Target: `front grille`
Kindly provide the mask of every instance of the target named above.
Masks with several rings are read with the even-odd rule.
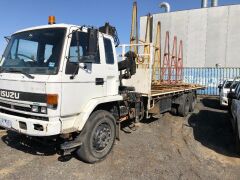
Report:
[[[8,108],[11,108],[11,105],[6,103],[0,102],[0,106]]]
[[[31,107],[26,107],[15,105],[7,104],[9,103],[0,102],[0,106],[7,108],[14,109],[22,111],[31,112]]]
[[[14,109],[28,112],[31,112],[31,108],[29,107],[25,107],[13,105],[13,107]]]
[[[49,121],[49,118],[47,117],[43,117],[37,116],[26,114],[15,112],[3,109],[0,107],[0,112],[2,113],[11,115],[25,118],[29,118],[39,120],[45,121]]]

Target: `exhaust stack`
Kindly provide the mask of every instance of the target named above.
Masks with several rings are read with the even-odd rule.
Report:
[[[211,3],[211,7],[217,7],[218,5],[218,0],[212,0]]]
[[[164,8],[166,13],[169,13],[170,11],[170,4],[166,2],[162,2],[161,4],[160,2],[160,8]]]
[[[208,6],[208,0],[202,0],[201,8],[202,7],[203,8],[207,8]]]

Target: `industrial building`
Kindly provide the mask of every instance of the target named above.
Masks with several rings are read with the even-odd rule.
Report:
[[[164,39],[166,35],[166,31],[170,31],[170,42],[173,42],[173,36],[177,36],[178,40],[183,40],[184,46],[184,67],[214,67],[217,65],[221,67],[240,67],[240,62],[238,58],[240,50],[239,41],[240,43],[240,35],[239,31],[240,27],[240,5],[231,5],[229,6],[213,7],[181,11],[161,13],[152,15],[152,42],[155,42],[156,26],[159,20],[161,22],[162,54],[164,53]],[[140,39],[144,39],[146,28],[146,22],[147,16],[145,16],[140,18]]]
[[[165,6],[167,12],[156,14],[151,14],[151,21],[147,23],[148,16],[140,17],[140,39],[144,41],[146,37],[146,31],[150,31],[150,42],[155,42],[157,25],[159,21],[161,24],[161,64],[162,64],[165,48],[165,44],[166,32],[169,31],[170,35],[169,43],[170,45],[170,52],[172,51],[174,35],[176,36],[178,41],[183,40],[183,54],[184,78],[185,82],[199,83],[208,87],[206,91],[202,94],[208,94],[217,95],[218,93],[217,86],[223,79],[232,78],[240,74],[240,62],[239,58],[240,46],[239,44],[240,40],[240,35],[239,31],[240,27],[240,5],[217,6],[217,1],[212,0],[212,6],[207,7],[207,0],[202,0],[202,8],[172,12],[169,11],[170,7]]]

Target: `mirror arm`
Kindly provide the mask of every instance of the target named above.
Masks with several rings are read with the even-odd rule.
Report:
[[[11,39],[11,37],[10,36],[6,36],[4,37],[7,42],[8,44]]]
[[[74,79],[77,74],[80,67],[78,63],[77,66],[75,70],[71,76],[70,77],[71,80]]]

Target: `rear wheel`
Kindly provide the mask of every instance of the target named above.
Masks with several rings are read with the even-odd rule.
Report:
[[[116,135],[116,123],[114,118],[113,115],[106,111],[102,110],[99,110],[92,113],[79,137],[83,144],[82,145],[77,151],[77,154],[80,159],[84,161],[89,163],[93,163],[101,160],[105,158],[110,152],[111,151],[115,141]]]
[[[190,98],[188,94],[184,94],[183,96],[183,100],[181,104],[179,104],[178,110],[178,114],[183,117],[185,117],[189,114],[190,102]]]
[[[195,93],[191,93],[190,95],[189,93],[190,99],[190,104],[189,111],[192,112],[193,112],[196,104],[196,100],[197,101]]]

